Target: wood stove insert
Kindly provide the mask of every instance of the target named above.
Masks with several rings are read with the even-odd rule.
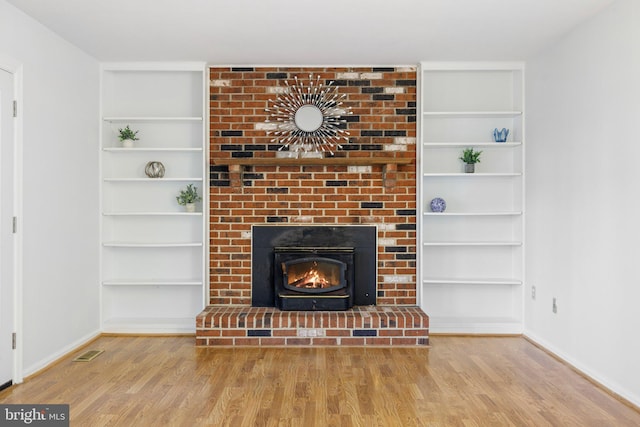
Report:
[[[252,307],[277,307],[283,310],[347,310],[353,306],[375,305],[377,292],[377,228],[373,226],[324,226],[254,225],[252,229],[252,251],[251,256],[252,288]],[[315,262],[330,276],[327,280],[329,286],[321,287],[308,278],[300,282],[301,286],[297,286],[293,283],[303,278],[303,267],[312,267]]]
[[[274,247],[275,265],[274,272],[275,306],[282,310],[347,310],[353,306],[354,273],[354,247]]]

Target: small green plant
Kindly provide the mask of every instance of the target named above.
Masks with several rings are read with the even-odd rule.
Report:
[[[120,141],[129,140],[139,140],[136,135],[137,135],[139,131],[133,131],[128,125],[123,129],[119,129],[119,137]]]
[[[476,151],[475,152],[473,148],[468,148],[463,150],[463,154],[462,155],[459,159],[463,161],[464,163],[468,164],[472,164],[479,163],[480,161],[480,156],[482,153],[482,151]]]
[[[176,197],[178,204],[185,207],[186,204],[195,203],[201,200],[201,198],[197,192],[197,188],[192,184],[188,184],[185,190],[180,190],[180,195]]]

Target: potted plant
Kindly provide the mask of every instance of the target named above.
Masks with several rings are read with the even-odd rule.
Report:
[[[181,190],[179,196],[176,197],[178,204],[185,207],[188,212],[195,212],[195,203],[201,200],[201,198],[197,192],[197,188],[192,184],[188,184],[185,190]]]
[[[475,163],[480,163],[480,156],[482,153],[482,151],[476,151],[472,148],[468,148],[463,150],[463,154],[459,159],[465,163],[465,170],[464,168],[465,173],[475,173]]]
[[[140,139],[137,137],[138,131],[133,131],[128,125],[123,129],[119,129],[119,138],[123,146],[129,148],[133,146],[133,142]]]

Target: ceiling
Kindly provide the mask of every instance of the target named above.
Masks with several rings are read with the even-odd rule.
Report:
[[[316,0],[123,0],[6,0],[100,61],[158,61],[189,60],[206,61],[213,64],[303,64],[308,65],[363,64],[376,65],[416,63],[421,60],[522,60],[528,58],[612,2],[614,0]]]

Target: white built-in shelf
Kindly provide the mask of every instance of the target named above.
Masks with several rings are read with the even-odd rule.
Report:
[[[506,142],[502,143],[492,142],[424,142],[423,146],[427,148],[446,148],[469,147],[484,147],[507,148],[511,148],[516,147],[522,145],[522,142],[518,141],[513,142]]]
[[[104,178],[105,182],[163,182],[185,182],[202,181],[202,178],[188,177],[182,178]]]
[[[191,334],[195,329],[195,320],[193,317],[175,318],[170,317],[164,318],[154,318],[132,317],[130,318],[118,317],[116,318],[110,318],[103,321],[103,332],[112,333],[148,333],[152,334],[161,333],[176,333],[181,334],[186,333]]]
[[[493,212],[424,212],[423,215],[428,216],[440,216],[444,217],[455,216],[517,216],[522,215],[522,211],[497,211]]]
[[[129,152],[163,152],[161,151],[170,152],[200,152],[204,149],[200,147],[196,148],[190,148],[168,147],[133,147],[129,148],[121,147],[105,147],[102,151],[109,152],[116,152],[120,153]]]
[[[154,212],[148,211],[150,212],[103,212],[103,216],[201,216],[203,212]]]
[[[420,66],[417,129],[418,133],[417,190],[420,212],[418,216],[417,277],[420,306],[430,316],[430,332],[435,333],[455,333],[520,334],[523,328],[524,268],[524,159],[527,143],[525,139],[524,64],[517,62],[422,62]],[[458,160],[462,150],[471,147],[484,152],[475,173],[464,173]],[[433,212],[429,209],[430,199],[438,195],[451,202],[447,212]],[[493,129],[509,129],[509,141],[494,142]]]
[[[443,284],[448,285],[507,285],[511,286],[516,285],[522,285],[522,281],[517,279],[509,278],[430,278],[428,277],[423,280],[423,284],[428,285],[439,285]]]
[[[103,120],[107,122],[180,122],[178,121],[195,122],[202,121],[203,117],[199,116],[175,117],[161,117],[157,116],[137,117],[125,117],[104,117]]]
[[[519,241],[487,241],[483,242],[475,241],[462,241],[458,242],[450,241],[442,241],[440,242],[425,242],[422,244],[426,247],[433,246],[519,246],[523,243]]]
[[[487,177],[514,177],[523,175],[519,172],[490,173],[450,173],[446,172],[444,173],[424,173],[423,176],[426,177],[466,177],[470,178]]]
[[[143,63],[107,63],[101,65],[101,88],[99,122],[100,133],[99,155],[101,170],[100,184],[101,214],[100,275],[102,331],[119,333],[194,333],[196,316],[204,307],[208,294],[208,248],[206,215],[202,212],[208,212],[207,190],[209,167],[207,155],[208,133],[208,71],[205,63],[187,62],[166,63],[147,62]],[[188,212],[174,201],[179,189],[191,183],[196,184],[203,199],[196,212]],[[118,130],[128,124],[141,133],[133,147],[123,147],[118,140]],[[163,178],[149,178],[144,173],[144,166],[149,160],[160,161],[169,168]]]
[[[449,333],[464,334],[522,334],[522,321],[520,318],[506,317],[475,317],[447,316],[429,315],[430,331],[436,330],[439,333],[445,334]]]
[[[454,323],[462,323],[477,324],[494,323],[500,325],[506,323],[521,324],[521,320],[517,318],[505,317],[462,317],[454,316],[456,317],[442,316],[435,316],[435,319],[439,322]],[[430,323],[434,317],[430,317]]]
[[[159,243],[137,242],[104,242],[102,246],[109,247],[115,247],[138,248],[169,248],[192,247],[200,247],[204,244],[201,242],[169,242]]]
[[[143,280],[145,279],[131,280],[122,279],[118,280],[106,280],[102,282],[103,286],[202,286],[203,282],[200,280],[159,280],[153,279]]]
[[[460,118],[486,118],[515,117],[523,114],[521,111],[426,111],[422,113],[426,117]]]

